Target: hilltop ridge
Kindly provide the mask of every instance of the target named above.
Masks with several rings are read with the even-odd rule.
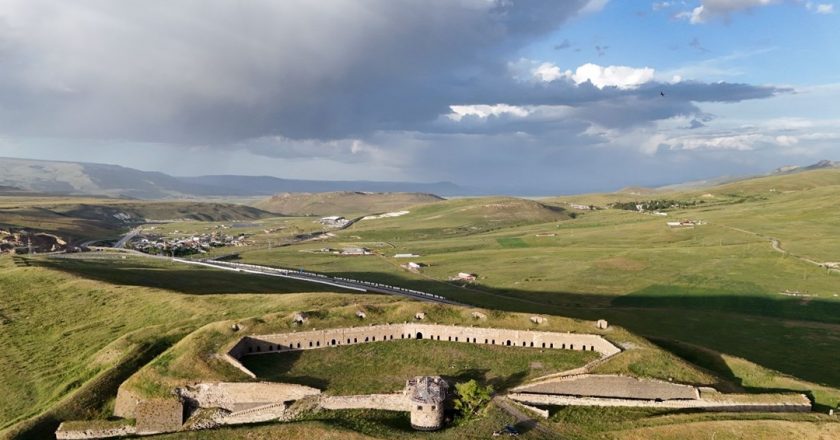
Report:
[[[293,193],[287,192],[279,193],[255,203],[255,207],[268,211],[286,215],[331,215],[338,214],[343,215],[373,213],[381,213],[403,209],[415,205],[440,201],[445,199],[436,195],[427,193],[397,192],[361,192],[340,191],[336,192],[312,193]]]
[[[462,188],[450,182],[424,183],[412,182],[304,180],[286,179],[269,176],[246,176],[230,175],[183,177],[169,175],[161,172],[145,171],[111,164],[7,158],[0,157],[0,186],[12,186],[24,191],[44,193],[147,199],[188,198],[216,196],[239,197],[267,196],[281,192],[363,191],[394,192],[426,192],[452,194],[460,192]]]

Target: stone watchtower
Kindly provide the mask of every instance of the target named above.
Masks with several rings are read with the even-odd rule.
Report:
[[[411,425],[414,429],[426,431],[430,431],[437,430],[443,427],[444,417],[444,411],[443,404],[447,396],[447,391],[449,386],[445,380],[438,376],[420,376],[407,380],[406,387],[406,395],[409,400],[410,406],[410,417]]]

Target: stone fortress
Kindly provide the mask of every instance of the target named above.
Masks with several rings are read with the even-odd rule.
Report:
[[[141,435],[246,423],[295,420],[302,407],[332,410],[353,409],[373,409],[409,412],[412,427],[419,430],[435,430],[444,427],[444,407],[448,397],[449,383],[437,376],[421,376],[407,379],[405,390],[396,393],[342,396],[324,395],[319,389],[293,384],[260,382],[192,384],[175,389],[176,399],[144,399],[135,397],[121,387],[115,405],[114,416],[137,420],[130,434]],[[371,343],[392,342],[413,339],[456,342],[468,344],[534,348],[550,350],[575,350],[596,352],[601,356],[593,364],[619,353],[623,350],[600,335],[560,332],[404,322],[400,324],[375,324],[364,326],[245,336],[234,342],[219,356],[251,378],[257,377],[240,362],[243,357]],[[637,406],[735,411],[810,411],[810,401],[803,395],[788,395],[776,400],[752,404],[743,400],[745,395],[718,394],[713,390],[655,380],[643,380],[621,376],[586,374],[587,366],[535,380],[510,391],[508,398],[539,413],[547,413],[533,405]],[[102,438],[94,432],[83,433],[59,428],[57,439]],[[602,329],[608,326],[602,319],[595,326]]]
[[[410,416],[410,422],[412,427],[418,430],[437,430],[443,427],[444,421],[444,402],[447,397],[447,393],[449,386],[445,380],[438,376],[421,376],[411,379],[409,379],[406,386],[406,395],[409,400],[411,405]]]
[[[592,351],[606,357],[619,353],[621,349],[599,335],[527,330],[513,330],[496,328],[414,323],[387,324],[264,335],[243,336],[228,352],[227,360],[251,376],[256,377],[236,360],[244,356],[298,350],[305,350],[364,343],[410,339],[422,339],[477,344],[535,348]]]

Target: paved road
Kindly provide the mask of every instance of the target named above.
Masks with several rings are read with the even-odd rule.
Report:
[[[127,233],[116,242],[113,247],[116,248],[124,248],[127,243],[141,232],[142,228],[140,227],[136,227]]]
[[[179,263],[202,266],[242,273],[264,275],[297,280],[362,292],[370,292],[397,295],[430,302],[454,305],[464,305],[436,294],[379,283],[340,277],[333,277],[313,272],[240,263],[210,260],[194,260],[146,254],[135,250],[95,247],[89,249],[103,253],[116,251],[120,253],[141,257],[166,260]],[[83,258],[91,254],[81,253],[69,254],[54,255],[59,258]]]
[[[327,285],[357,291],[381,293],[403,296],[421,300],[446,304],[458,305],[462,304],[449,300],[442,296],[431,293],[384,284],[341,277],[333,277],[313,272],[240,263],[210,260],[189,260],[172,257],[172,261],[246,273],[258,274],[293,279]]]

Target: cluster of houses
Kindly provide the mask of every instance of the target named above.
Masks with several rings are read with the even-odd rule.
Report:
[[[129,247],[142,252],[150,254],[158,254],[176,256],[181,256],[201,253],[205,253],[212,248],[232,246],[246,246],[253,243],[249,240],[247,234],[230,235],[217,232],[213,232],[179,238],[155,237],[150,237],[146,236],[138,238],[129,243]]]
[[[17,231],[0,229],[0,253],[19,254],[63,251],[67,248],[67,243],[59,237],[51,234],[43,233],[31,233],[24,230]]]

